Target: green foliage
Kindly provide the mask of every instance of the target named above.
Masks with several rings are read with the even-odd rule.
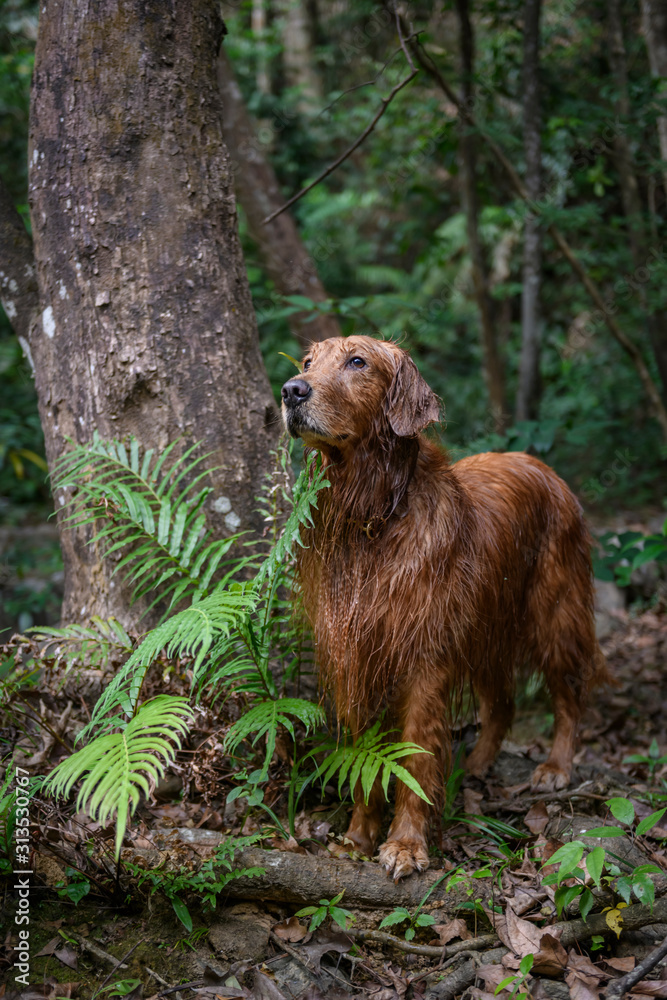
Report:
[[[430,802],[422,788],[409,771],[396,761],[408,755],[430,752],[413,743],[387,743],[387,733],[380,731],[381,719],[374,724],[353,742],[349,736],[350,741],[336,746],[318,767],[317,773],[324,786],[338,771],[338,789],[341,794],[344,783],[348,780],[351,793],[359,780],[365,801],[368,802],[371,790],[376,778],[380,777],[382,788],[388,798],[388,785],[392,775],[401,781],[424,801]]]
[[[56,795],[67,796],[77,781],[81,780],[76,809],[83,809],[103,826],[116,818],[116,857],[120,854],[129,816],[137,807],[142,792],[147,795],[173,761],[193,715],[186,699],[159,695],[142,705],[128,722],[119,724],[118,731],[106,732],[59,764],[46,780],[44,788]]]
[[[559,917],[564,909],[577,898],[580,912],[585,921],[595,901],[591,890],[586,883],[590,879],[599,889],[603,883],[611,885],[622,899],[629,905],[633,894],[641,903],[652,906],[655,898],[655,888],[651,875],[660,873],[660,869],[654,864],[635,866],[627,875],[622,875],[621,870],[615,862],[622,860],[600,844],[590,851],[584,841],[590,838],[612,839],[631,833],[636,819],[635,808],[629,800],[623,797],[614,797],[606,801],[612,815],[627,828],[604,826],[586,831],[581,834],[584,840],[574,840],[565,844],[552,855],[543,867],[558,865],[558,870],[543,877],[543,885],[557,885],[554,897]],[[636,835],[642,836],[656,826],[667,811],[666,807],[647,816],[637,824],[634,831]],[[573,879],[575,884],[563,884]],[[619,923],[622,918],[615,916]]]
[[[124,657],[131,653],[134,647],[131,639],[120,623],[114,617],[104,620],[97,616],[92,616],[88,627],[73,623],[60,628],[40,626],[28,630],[38,642],[42,643],[42,653],[44,657],[53,656],[57,663],[63,662],[68,673],[75,665],[84,664],[103,670],[108,667],[111,659],[117,655]]]
[[[615,580],[620,587],[629,586],[634,572],[643,565],[654,561],[660,563],[667,562],[667,519],[660,534],[645,535],[640,532],[632,531],[619,533],[607,532],[597,538],[601,551],[594,558],[594,568],[596,577],[603,580]]]
[[[624,758],[624,763],[637,763],[646,765],[648,769],[651,783],[654,783],[656,771],[663,765],[667,763],[667,755],[661,755],[657,740],[654,738],[651,743],[647,754],[633,754]]]
[[[66,899],[75,905],[89,893],[91,888],[89,880],[78,871],[68,866],[65,871],[66,879],[58,882],[55,887],[57,893],[61,898]]]
[[[519,974],[507,976],[499,983],[494,992],[494,997],[511,986],[510,996],[515,1000],[527,1000],[529,994],[529,990],[523,988],[533,966],[535,956],[531,953],[523,957],[519,964]]]
[[[306,733],[314,729],[321,728],[325,722],[324,712],[321,707],[303,699],[289,698],[267,699],[254,705],[231,727],[225,739],[225,749],[232,754],[242,741],[254,733],[253,745],[262,737],[266,737],[266,753],[264,765],[258,780],[265,780],[268,776],[268,767],[274,752],[278,726],[284,726],[293,738],[296,739],[293,720],[298,720],[305,727]]]
[[[103,441],[95,431],[91,443],[75,447],[61,457],[52,475],[54,492],[67,513],[64,523],[72,527],[93,526],[92,541],[104,543],[104,556],[121,555],[113,573],[125,570],[123,580],[132,585],[132,603],[152,594],[157,594],[145,610],[168,601],[165,614],[181,601],[197,602],[213,592],[215,571],[229,564],[222,561],[241,534],[211,542],[203,507],[213,487],[200,485],[210,471],[201,467],[207,455],[193,456],[200,446],[192,445],[175,461],[168,463],[177,442],[173,442],[157,457],[153,449],[143,450],[136,439]],[[238,572],[242,564],[238,558],[232,561],[233,572]]]
[[[297,917],[310,916],[309,932],[311,933],[315,930],[328,918],[344,931],[356,918],[350,911],[338,905],[344,894],[344,889],[331,900],[323,899],[319,900],[319,906],[310,906],[303,908],[296,913]]]
[[[436,921],[432,915],[419,912],[419,907],[413,915],[404,907],[396,907],[393,911],[384,918],[379,925],[380,929],[403,923],[407,921],[408,925],[404,934],[405,940],[409,941],[413,939],[417,930],[422,927],[432,926]]]
[[[140,886],[149,883],[152,893],[159,892],[169,899],[178,918],[190,935],[193,930],[192,917],[182,895],[193,892],[200,898],[205,908],[215,909],[218,896],[232,880],[243,878],[253,878],[265,874],[265,869],[255,866],[244,868],[234,868],[236,853],[256,844],[261,835],[255,834],[247,837],[228,838],[217,846],[212,857],[203,863],[198,872],[194,873],[184,866],[174,871],[159,868],[143,869],[131,863],[126,865],[127,870],[136,877]]]

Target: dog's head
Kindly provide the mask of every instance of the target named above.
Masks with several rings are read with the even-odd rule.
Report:
[[[364,336],[354,336],[347,338],[333,338],[314,344],[305,356],[302,374],[286,382],[282,389],[282,411],[285,424],[292,437],[301,437],[309,447],[348,449],[374,433],[394,434],[399,437],[414,437],[430,423],[439,419],[440,407],[438,398],[421,376],[409,355],[394,343],[375,340]]]

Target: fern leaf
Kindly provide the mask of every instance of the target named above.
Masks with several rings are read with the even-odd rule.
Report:
[[[164,775],[168,765],[172,763],[193,718],[193,713],[186,699],[160,695],[142,705],[134,717],[118,732],[109,732],[95,739],[58,765],[45,782],[45,788],[57,796],[67,796],[77,781],[81,780],[76,809],[82,809],[103,826],[116,818],[116,859],[120,853],[129,815],[135,811],[142,794],[150,795],[151,785]]]
[[[225,749],[232,753],[244,739],[254,733],[253,745],[263,736],[267,736],[267,746],[265,760],[262,772],[266,776],[274,750],[279,725],[283,725],[294,736],[293,720],[297,718],[305,727],[307,732],[325,724],[325,716],[322,707],[302,699],[282,698],[262,701],[251,708],[231,727],[225,739]]]

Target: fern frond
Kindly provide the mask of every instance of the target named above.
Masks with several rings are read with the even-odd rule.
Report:
[[[80,735],[79,739],[93,728],[107,729],[117,723],[118,717],[104,718],[107,713],[120,707],[125,714],[135,713],[143,680],[148,668],[163,650],[170,657],[193,657],[195,675],[214,643],[221,644],[229,640],[256,605],[257,598],[251,587],[237,584],[214,593],[173,616],[150,632],[118,672],[96,704],[90,721]]]
[[[233,545],[244,532],[213,541],[202,508],[213,489],[200,485],[210,471],[199,468],[207,456],[192,457],[199,444],[192,445],[172,464],[167,463],[176,442],[172,443],[156,461],[151,448],[142,457],[140,444],[133,437],[129,442],[129,452],[122,440],[103,441],[96,432],[89,444],[77,447],[64,455],[56,467],[53,477],[55,493],[60,491],[66,510],[65,523],[71,527],[94,526],[93,540],[104,543],[104,557],[122,554],[114,573],[125,571],[123,579],[132,586],[132,602],[151,594],[157,595],[146,611],[162,600],[168,600],[168,611],[185,598],[196,601],[210,593],[214,576]],[[234,562],[236,570],[249,561],[247,557]],[[75,495],[68,500],[65,492],[75,485]]]
[[[319,766],[318,774],[324,786],[338,771],[338,790],[341,795],[343,786],[348,779],[351,795],[359,780],[365,800],[368,803],[372,787],[380,772],[382,787],[386,798],[388,798],[388,785],[392,775],[406,784],[408,788],[426,802],[431,804],[424,791],[410,772],[396,761],[408,755],[423,753],[431,753],[418,745],[410,742],[387,743],[387,733],[379,732],[381,722],[377,722],[354,743],[339,745],[329,754]]]
[[[47,656],[53,656],[57,663],[63,661],[68,672],[76,662],[88,663],[102,669],[106,668],[113,652],[128,656],[133,650],[133,642],[116,618],[102,619],[98,616],[92,616],[88,627],[75,623],[59,628],[44,626],[36,626],[27,630],[39,642],[43,643],[42,653]]]
[[[323,727],[325,723],[325,714],[321,707],[303,699],[287,698],[264,700],[252,707],[231,727],[225,739],[225,749],[231,753],[236,749],[243,739],[254,733],[253,746],[261,737],[266,736],[266,752],[261,781],[268,775],[268,768],[274,752],[277,734],[279,725],[283,725],[294,739],[294,719],[300,721],[306,728],[307,732],[318,727]]]
[[[82,781],[75,805],[103,826],[116,817],[116,857],[119,856],[129,816],[138,806],[142,792],[149,796],[152,784],[156,783],[172,762],[193,717],[193,712],[185,698],[160,695],[142,705],[134,717],[117,732],[110,732],[98,737],[58,765],[45,781],[45,787],[57,796],[67,796],[77,781]]]
[[[321,465],[321,458],[318,453],[313,452],[308,457],[305,467],[296,481],[291,499],[292,509],[281,534],[268,557],[261,566],[255,579],[255,584],[259,589],[266,580],[271,580],[279,569],[285,566],[294,545],[302,545],[300,534],[301,526],[313,526],[312,508],[317,506],[317,494],[320,489],[331,486]]]

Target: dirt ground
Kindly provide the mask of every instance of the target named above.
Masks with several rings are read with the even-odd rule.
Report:
[[[300,902],[275,887],[268,872],[252,900],[242,900],[233,881],[218,896],[215,908],[205,907],[186,889],[181,895],[193,924],[188,932],[168,898],[140,877],[150,867],[198,869],[226,834],[253,836],[267,820],[267,815],[223,802],[228,765],[221,756],[215,721],[202,715],[197,754],[182,754],[173,774],[159,786],[154,801],[141,808],[125,841],[119,873],[110,859],[112,833],[55,804],[35,802],[31,885],[29,987],[16,982],[17,895],[8,876],[3,899],[0,974],[5,979],[3,998],[111,996],[242,997],[266,1000],[368,997],[378,1000],[448,997],[491,998],[506,977],[517,977],[498,992],[505,998],[529,991],[536,1000],[592,1000],[649,954],[667,936],[667,910],[660,909],[667,890],[667,825],[614,841],[613,850],[627,858],[624,871],[646,862],[666,872],[652,875],[656,888],[655,912],[636,929],[620,926],[620,936],[606,928],[594,940],[587,931],[574,940],[556,930],[548,942],[544,936],[551,924],[577,923],[576,900],[557,918],[553,888],[542,885],[541,865],[560,845],[585,829],[615,822],[604,800],[617,795],[631,800],[638,820],[667,803],[667,765],[624,761],[630,755],[649,756],[654,739],[661,754],[667,753],[667,615],[659,610],[633,614],[610,599],[599,616],[602,644],[618,686],[597,693],[586,711],[571,789],[549,795],[530,795],[529,775],[549,745],[551,719],[543,691],[522,691],[514,729],[487,781],[464,778],[435,842],[430,871],[393,887],[369,860],[333,861],[349,811],[333,794],[314,795],[298,818],[296,841],[286,842],[274,830],[252,847],[276,864],[311,865],[318,874]],[[342,864],[355,874],[339,904],[353,915],[349,936],[327,919],[311,934],[308,916],[294,917],[306,903],[316,904],[331,888],[324,880]],[[438,873],[457,872],[458,889],[448,895],[442,882],[419,912],[430,917],[406,942],[407,921],[383,928],[386,940],[369,935],[395,907],[387,900],[414,900],[406,908],[411,915]],[[667,970],[659,964],[633,995],[667,997]],[[284,776],[279,753],[266,801],[284,815]],[[68,698],[62,688],[41,703],[56,732]],[[617,913],[620,896],[609,888],[594,902],[593,913],[607,906]],[[383,903],[373,907],[367,886],[381,886]],[[472,743],[475,726],[467,725],[459,732],[459,742]],[[529,954],[537,956],[525,978],[519,962]],[[77,903],[77,883],[90,887]],[[45,761],[57,750],[37,747]],[[487,876],[474,883],[472,873],[487,870]],[[353,901],[366,892],[364,906]]]

